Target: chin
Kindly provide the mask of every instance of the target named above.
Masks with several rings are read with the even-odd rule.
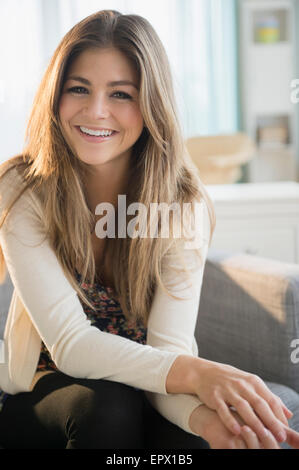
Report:
[[[113,160],[113,157],[100,157],[90,158],[90,155],[88,158],[82,157],[79,156],[80,160],[86,164],[93,166],[95,166],[106,163]]]

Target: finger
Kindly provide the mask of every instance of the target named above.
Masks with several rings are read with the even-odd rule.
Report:
[[[243,398],[239,396],[234,396],[231,398],[231,402],[234,407],[243,420],[245,425],[247,425],[253,432],[257,434],[258,438],[262,440],[267,434],[267,431],[264,424],[259,418],[248,402],[248,401]]]
[[[240,435],[233,438],[233,449],[248,449],[248,446],[243,436],[242,435],[242,431],[241,429]]]
[[[269,391],[270,392],[265,398],[269,406],[272,410],[274,414],[280,421],[286,425],[288,425],[288,421],[287,418],[290,418],[290,412],[292,416],[291,411],[287,408],[279,397],[271,392]]]
[[[284,411],[285,415],[288,420],[292,418],[293,416],[293,414],[288,408],[284,407]]]
[[[227,405],[222,399],[218,399],[216,405],[216,410],[221,420],[227,429],[235,435],[239,435],[241,431],[241,427],[238,422],[234,417],[232,413]]]
[[[281,399],[282,407],[285,415],[288,420],[292,418],[293,416],[293,414],[291,410],[287,408],[285,404],[282,401]]]
[[[277,442],[277,441],[270,431],[268,430],[266,430],[267,432],[265,436],[261,441],[261,444],[262,448],[267,449],[281,449],[281,448]]]
[[[255,387],[256,392],[260,395],[265,399],[276,416],[280,421],[287,425],[286,418],[289,419],[294,415],[285,405],[280,397],[273,393],[271,391],[266,385],[263,380],[256,376]]]
[[[265,435],[265,428],[269,429],[278,442],[284,442],[286,439],[285,425],[277,418],[268,404],[262,397],[253,392],[249,388],[246,391],[246,400],[242,397],[238,396],[235,398],[237,405],[233,403],[233,404],[245,422],[258,436],[261,440]]]
[[[268,402],[268,404],[272,410],[275,416],[283,423],[288,426],[288,421],[285,414],[284,407],[282,402],[278,397],[274,397],[273,399]]]
[[[285,428],[285,429],[287,436],[286,442],[293,448],[295,449],[299,449],[299,433],[290,428]]]
[[[261,448],[257,435],[248,426],[243,426],[241,430],[241,435],[245,441],[248,449],[259,449]]]

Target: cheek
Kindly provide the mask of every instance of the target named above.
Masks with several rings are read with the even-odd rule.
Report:
[[[136,130],[136,133],[140,131],[143,127],[143,118],[140,110],[139,107],[134,105],[135,106],[128,107],[125,109],[120,110],[121,115],[121,119],[124,127]]]
[[[59,107],[59,115],[62,122],[69,120],[74,114],[76,111],[74,105],[74,103],[69,98],[67,95],[63,95],[60,100]]]

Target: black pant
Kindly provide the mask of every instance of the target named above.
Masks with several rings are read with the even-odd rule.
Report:
[[[164,418],[151,406],[142,390],[137,390],[127,385],[106,380],[76,379],[59,372],[54,372],[40,378],[31,392],[21,393],[8,397],[0,414],[0,445],[7,449],[194,449],[209,448],[208,443],[201,438],[186,432]]]

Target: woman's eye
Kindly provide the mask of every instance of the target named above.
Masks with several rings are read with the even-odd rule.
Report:
[[[114,95],[119,95],[118,97],[121,99],[132,99],[132,97],[126,93],[125,92],[117,91],[119,92],[115,92]]]
[[[73,87],[69,89],[68,88],[68,92],[77,94],[81,94],[87,92],[86,88],[78,86],[74,87]]]
[[[76,94],[81,95],[79,94],[84,94],[88,93],[88,90],[84,87],[78,86],[74,86],[76,87],[69,88],[67,91],[67,92]],[[114,96],[119,99],[124,100],[126,99],[131,100],[132,98],[131,96],[124,92],[119,91],[112,94]]]

